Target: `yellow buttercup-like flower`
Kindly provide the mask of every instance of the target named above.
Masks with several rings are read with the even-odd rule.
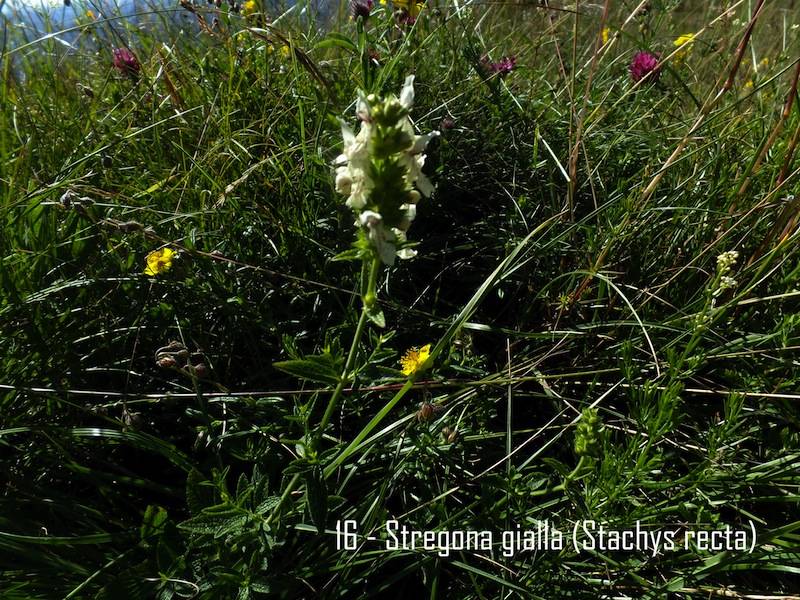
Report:
[[[143,274],[150,276],[155,276],[168,270],[172,265],[172,260],[176,253],[171,248],[163,248],[149,253],[146,258],[146,267]]]
[[[673,45],[679,49],[674,56],[674,60],[676,64],[679,64],[685,60],[691,52],[691,45],[695,38],[695,34],[689,33],[680,36],[674,40]]]
[[[242,4],[242,12],[246,17],[254,13],[258,10],[258,6],[256,0],[248,0]]]
[[[601,35],[603,45],[607,44],[609,40],[609,35],[610,31],[608,27],[604,27],[602,30]]]
[[[427,362],[430,357],[431,343],[419,348],[414,347],[408,350],[400,360],[401,370],[404,375],[409,376],[428,367]]]

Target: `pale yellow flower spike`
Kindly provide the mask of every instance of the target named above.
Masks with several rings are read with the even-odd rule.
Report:
[[[431,344],[427,344],[421,348],[410,348],[400,360],[401,370],[404,375],[409,376],[428,367],[427,363],[430,356]]]
[[[150,252],[146,257],[146,267],[143,274],[150,276],[155,276],[170,269],[172,265],[172,260],[176,253],[168,247]]]

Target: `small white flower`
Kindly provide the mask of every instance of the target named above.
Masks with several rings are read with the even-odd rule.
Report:
[[[392,266],[394,263],[396,251],[395,241],[396,237],[394,233],[386,230],[383,223],[383,219],[380,214],[370,210],[365,210],[360,214],[358,223],[367,228],[367,237],[378,253],[383,263]]]
[[[415,140],[411,150],[411,154],[418,154],[423,152],[427,146],[430,140],[440,135],[440,133],[437,129],[426,134],[419,136],[415,136]]]
[[[344,145],[345,150],[351,147],[355,142],[355,135],[350,127],[343,121],[341,123],[341,128]]]
[[[407,181],[409,185],[416,186],[423,196],[430,197],[434,189],[433,185],[422,171],[426,157],[424,154],[417,154],[407,153],[400,157],[407,171]]]
[[[335,182],[335,186],[337,193],[350,196],[353,182],[349,173],[349,169],[346,167],[337,167],[337,173]]]
[[[410,248],[404,248],[397,251],[396,254],[400,259],[405,260],[413,258],[417,255],[417,251]],[[405,233],[399,229],[393,229],[397,244],[401,245],[406,242],[407,239]]]
[[[401,222],[398,228],[403,232],[407,231],[410,226],[411,222],[415,219],[417,209],[415,204],[404,204],[400,206],[400,209],[403,213],[403,217]]]
[[[404,108],[409,109],[412,107],[414,99],[414,91],[413,84],[415,77],[414,75],[410,75],[406,77],[400,96],[400,102]]]
[[[366,210],[359,215],[358,222],[361,226],[373,227],[381,223],[382,223],[382,216],[378,213],[370,210]]]
[[[373,184],[368,175],[368,170],[370,157],[368,148],[371,131],[371,124],[363,123],[357,136],[343,121],[341,127],[344,144],[343,153],[338,156],[334,163],[336,167],[336,191],[348,196],[346,205],[357,210],[363,208],[367,203]]]
[[[350,194],[345,203],[349,207],[356,210],[360,210],[366,206],[372,186],[372,182],[366,176],[362,170],[350,168],[350,172],[352,177],[352,182],[350,190]]]
[[[427,176],[420,172],[415,183],[417,187],[420,191],[426,197],[430,197],[434,190],[434,186],[430,181]]]

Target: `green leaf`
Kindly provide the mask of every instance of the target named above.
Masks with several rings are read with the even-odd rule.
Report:
[[[311,519],[312,523],[316,525],[318,533],[324,533],[325,523],[327,515],[327,503],[328,497],[324,477],[321,470],[317,464],[306,476],[306,501]]]
[[[240,587],[236,600],[249,600],[251,596],[251,594],[249,586]]]
[[[243,473],[241,473],[237,482],[236,499],[237,505],[242,506],[252,492],[252,488],[249,483],[247,476]]]
[[[219,537],[243,528],[248,519],[248,514],[245,512],[227,505],[220,505],[206,510],[200,515],[179,524],[178,528],[197,534],[213,535],[215,537]]]
[[[256,580],[250,582],[250,587],[251,591],[258,593],[264,593],[268,594],[274,591],[267,581]]]
[[[194,515],[198,514],[205,508],[216,504],[219,500],[218,495],[213,487],[197,469],[193,469],[187,474],[186,494],[189,511]]]
[[[270,496],[262,502],[255,508],[255,512],[260,515],[263,515],[272,511],[275,507],[279,505],[281,499],[277,496]]]
[[[148,505],[144,515],[143,522],[140,531],[142,541],[147,541],[151,538],[159,535],[163,530],[164,525],[167,518],[167,512],[163,507],[152,505]]]
[[[376,303],[366,310],[367,318],[379,328],[384,328],[386,324],[384,314],[380,308]]]
[[[355,43],[344,35],[337,33],[330,33],[323,39],[315,44],[315,49],[321,49],[333,47],[340,47],[354,54],[358,54],[358,49]]]
[[[320,355],[311,355],[307,356],[302,359],[283,361],[273,363],[274,367],[289,374],[299,378],[317,382],[335,385],[339,382],[341,368],[340,364],[341,360],[334,357],[328,351]]]
[[[353,261],[362,260],[363,250],[358,248],[353,248],[346,251],[340,253],[331,258],[332,261]]]

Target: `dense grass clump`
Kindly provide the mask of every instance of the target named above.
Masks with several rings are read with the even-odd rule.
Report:
[[[4,598],[545,598],[800,598],[800,425],[798,183],[800,19],[793,2],[500,3],[444,2],[349,3],[317,23],[307,3],[281,13],[260,2],[164,6],[162,26],[140,26],[72,0],[77,19],[69,51],[57,36],[32,36],[9,21],[0,67],[0,464],[6,482],[0,501],[0,594]],[[417,257],[387,265],[375,252],[368,220],[347,206],[333,165],[343,148],[341,121],[358,132],[413,74],[415,95],[408,113],[416,136],[432,131],[423,171],[436,190],[420,200],[406,236]],[[387,549],[385,523],[393,518],[413,530],[485,530],[495,533],[491,550]],[[589,519],[608,528],[672,532],[676,547],[658,552],[572,546],[573,527]],[[371,149],[371,178],[396,182],[376,197],[388,222],[390,201],[402,202],[406,145]],[[503,554],[501,531],[536,530],[545,522],[565,533],[565,546]],[[693,532],[727,528],[758,533],[752,549],[702,548]],[[337,549],[337,522],[358,522],[357,549]]]

